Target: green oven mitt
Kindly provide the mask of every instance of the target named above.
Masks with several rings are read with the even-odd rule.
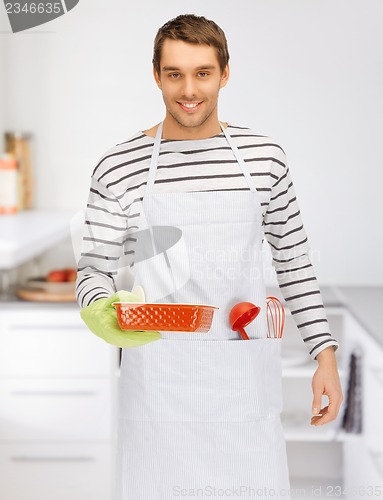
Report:
[[[130,347],[136,347],[162,338],[161,334],[157,331],[133,331],[120,329],[117,318],[117,313],[115,307],[111,304],[114,302],[143,302],[141,297],[125,290],[121,290],[107,298],[98,299],[87,306],[81,309],[80,314],[82,319],[91,331],[96,335],[104,340],[108,343],[116,346],[125,348]]]

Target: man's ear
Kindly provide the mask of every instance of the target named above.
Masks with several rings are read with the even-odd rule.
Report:
[[[161,80],[157,71],[153,65],[153,74],[155,81],[157,85],[160,90],[162,89],[161,84]]]
[[[230,74],[230,71],[229,64],[227,64],[224,70],[221,75],[220,88],[221,88],[225,87],[228,82]]]

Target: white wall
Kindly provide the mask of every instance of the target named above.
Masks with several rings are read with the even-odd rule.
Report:
[[[231,83],[221,92],[220,119],[250,127],[277,140],[286,151],[304,221],[313,252],[313,261],[321,284],[383,284],[383,272],[378,258],[383,244],[379,197],[382,174],[379,155],[382,129],[383,103],[381,96],[383,73],[381,51],[383,36],[380,24],[383,8],[380,0],[262,0],[244,0],[237,2],[190,0],[147,1],[134,4],[120,0],[112,2],[81,0],[74,10],[54,21],[30,31],[0,37],[7,54],[6,74],[7,128],[33,131],[35,138],[34,148],[38,207],[83,208],[86,199],[90,174],[100,156],[111,146],[126,139],[139,129],[149,128],[164,116],[163,100],[151,77],[152,43],[158,27],[177,14],[190,12],[214,19],[226,31],[231,55]]]

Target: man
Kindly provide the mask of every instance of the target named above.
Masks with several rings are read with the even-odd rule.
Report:
[[[335,419],[343,397],[334,353],[339,344],[331,335],[317,282],[308,254],[309,249],[284,152],[276,142],[247,128],[218,121],[218,97],[229,78],[229,55],[224,32],[212,21],[192,15],[182,15],[168,22],[158,32],[154,43],[153,74],[166,106],[166,116],[163,122],[110,149],[93,170],[76,290],[82,317],[93,332],[113,344],[124,347],[121,371],[120,394],[118,499],[164,499],[179,495],[181,488],[191,489],[214,484],[217,488],[247,484],[263,491],[262,498],[271,494],[288,498],[281,490],[289,486],[283,435],[279,416],[281,408],[280,363],[280,341],[267,338],[261,251],[264,236],[270,244],[279,285],[310,355],[318,364],[313,380],[312,425],[322,425]],[[118,261],[122,255],[128,259],[137,285],[143,286],[147,301],[218,305],[209,333],[165,332],[122,332],[118,327],[112,301],[139,301],[143,298],[116,287]],[[145,229],[162,227],[180,229],[182,246],[176,247],[168,236],[166,250],[146,261],[137,257],[145,246]],[[251,340],[243,342],[228,322],[230,309],[240,301],[251,301],[261,306],[261,315],[246,328]],[[322,408],[322,394],[328,395],[329,405]],[[161,258],[165,255],[171,271],[161,265]],[[190,270],[187,279],[181,276],[180,268]]]

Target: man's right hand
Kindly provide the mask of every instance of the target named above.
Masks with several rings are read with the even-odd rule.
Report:
[[[157,331],[137,331],[123,330],[119,327],[116,310],[112,303],[115,302],[142,302],[141,298],[131,292],[121,290],[107,298],[100,299],[81,309],[80,314],[82,319],[91,331],[96,335],[110,344],[124,348],[141,346],[145,344],[162,338],[161,334]]]

